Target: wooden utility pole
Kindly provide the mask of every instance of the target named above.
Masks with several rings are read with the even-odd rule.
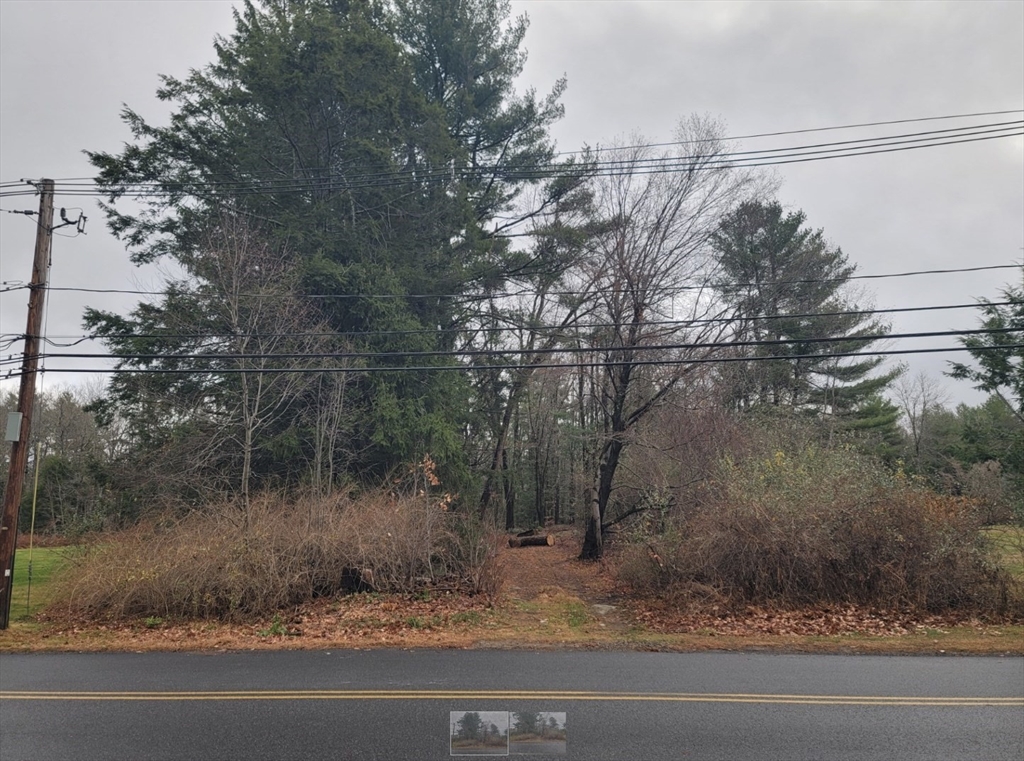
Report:
[[[44,178],[40,183],[40,203],[30,291],[18,407],[21,417],[18,439],[12,443],[9,475],[4,494],[0,522],[0,566],[3,570],[3,582],[0,586],[0,630],[7,628],[9,624],[18,518],[24,477],[27,468],[33,407],[47,275],[53,227],[54,181]]]

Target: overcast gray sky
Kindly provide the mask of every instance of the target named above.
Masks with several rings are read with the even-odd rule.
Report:
[[[521,84],[545,93],[559,76],[567,75],[566,116],[553,132],[561,151],[602,144],[636,131],[655,142],[670,140],[674,123],[691,112],[721,117],[732,136],[870,122],[1024,108],[1024,2],[690,2],[513,2],[513,11],[530,15],[529,60]],[[130,136],[118,117],[122,102],[156,123],[168,112],[154,97],[159,74],[182,75],[213,60],[213,36],[232,30],[230,0],[0,0],[0,181],[45,177],[86,177],[93,173],[81,150],[115,150]],[[779,201],[806,212],[809,225],[821,229],[866,274],[1018,263],[1024,254],[1024,138],[1006,139],[779,167]],[[86,237],[54,239],[51,285],[96,288],[156,287],[160,273],[131,266],[121,244],[107,233],[93,199],[58,199],[57,205],[81,205],[89,219]],[[1022,277],[1018,269],[867,281],[867,294],[878,308],[950,304],[997,297],[999,288]],[[28,217],[0,213],[0,281],[28,280],[35,227]],[[84,305],[126,311],[135,302],[128,296],[54,292],[48,310],[47,335],[80,334]],[[930,129],[927,124],[742,141],[742,149],[762,149]],[[976,310],[893,315],[893,332],[977,327]],[[0,293],[0,333],[23,333],[27,291]],[[939,378],[948,355],[910,355],[904,361]],[[942,379],[955,401],[979,401],[967,384]],[[2,210],[36,208],[35,198],[0,198]],[[902,341],[897,348],[952,344],[952,340]],[[74,382],[77,377],[51,373],[46,387]]]

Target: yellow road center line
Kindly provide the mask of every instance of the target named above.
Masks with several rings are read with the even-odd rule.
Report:
[[[1024,707],[1024,697],[961,697],[816,695],[728,693],[616,693],[572,691],[431,690],[248,690],[244,691],[205,691],[155,692],[133,691],[113,692],[63,691],[0,691],[0,700],[116,701],[307,700],[533,700],[620,702],[758,703],[764,704],[897,706],[1008,707]]]

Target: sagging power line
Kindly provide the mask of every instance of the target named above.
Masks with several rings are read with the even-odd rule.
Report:
[[[561,297],[623,293],[629,291],[621,288],[589,288],[577,290],[554,290],[540,291],[533,289],[472,294],[462,293],[419,293],[407,294],[385,293],[295,294],[241,293],[236,295],[247,298],[286,298],[295,295],[309,299],[336,300],[359,299],[459,299],[474,301],[539,295]],[[951,274],[1021,268],[1022,264],[1001,264],[970,267],[908,271],[904,272],[855,275],[832,278],[819,278],[741,283],[708,282],[700,284],[644,288],[643,292],[651,294],[693,291],[704,291],[710,288],[719,289],[763,288],[781,286],[843,282],[851,280],[868,280]],[[64,286],[46,288],[52,292],[69,292],[156,296],[169,295],[167,290],[109,289]],[[9,286],[6,291],[23,289],[29,286]],[[174,295],[188,295],[185,290]]]
[[[440,350],[391,352],[309,352],[237,353],[123,353],[105,354],[88,352],[74,353],[42,353],[38,357],[50,359],[105,359],[121,361],[195,360],[224,361],[237,361],[246,360],[261,361],[285,359],[403,360],[425,358],[459,358],[508,356],[512,355],[607,354],[623,352],[679,351],[701,349],[721,349],[796,346],[816,344],[869,343],[875,341],[977,335],[997,335],[1017,332],[1016,328],[981,328],[964,330],[869,334],[842,336],[814,336],[796,339],[742,340],[657,344],[642,343],[611,345],[521,348]]]
[[[314,332],[250,332],[247,337],[256,339],[275,338],[355,338],[373,336],[389,336],[447,334],[537,333],[551,337],[578,338],[582,331],[615,328],[617,323],[572,323],[565,325],[512,324],[501,326],[470,324],[458,327],[382,330]],[[814,319],[826,317],[866,316],[873,315],[967,309],[977,309],[978,302],[957,304],[912,307],[748,316],[741,318],[731,316],[689,319],[661,320],[646,320],[645,326],[672,328],[730,323],[741,321],[749,324],[765,321]],[[197,340],[236,337],[237,333],[164,333],[111,333],[80,335],[55,335],[43,338],[44,342],[55,347],[70,348],[85,341],[98,340],[153,339]],[[3,334],[0,338],[4,343],[0,350],[6,349],[25,336],[21,334]],[[992,306],[1016,306],[1019,302],[1013,301],[987,302]],[[60,343],[56,339],[72,340],[72,343]]]
[[[763,167],[944,146],[1024,135],[1024,119],[898,135],[748,151],[723,152],[708,156],[697,154],[674,157],[635,158],[626,160],[596,160],[587,164],[540,164],[510,168],[494,165],[376,170],[357,168],[348,174],[326,173],[314,177],[246,180],[202,180],[124,183],[116,185],[105,185],[94,180],[62,182],[60,194],[103,197],[125,195],[138,198],[180,195],[202,196],[203,191],[228,193],[235,196],[357,189],[480,179],[493,176],[506,180],[542,180],[574,175],[619,176],[623,174],[670,173]],[[0,189],[0,197],[29,195],[35,192],[9,185]]]
[[[243,373],[260,374],[296,373],[301,374],[330,373],[359,373],[434,372],[497,370],[580,369],[625,366],[669,366],[725,363],[782,362],[807,359],[822,360],[864,357],[876,357],[953,352],[999,351],[1024,348],[1022,342],[986,347],[969,347],[959,346],[860,352],[774,356],[730,356],[646,359],[631,359],[627,361],[611,361],[521,364],[512,366],[505,364],[475,364],[380,367],[321,367],[249,368],[48,368],[46,372],[66,373],[157,374],[179,375],[184,374],[210,375]]]

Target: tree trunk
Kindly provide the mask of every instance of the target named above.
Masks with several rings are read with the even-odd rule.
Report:
[[[509,547],[515,548],[517,547],[540,546],[552,546],[556,543],[554,536],[550,534],[542,535],[518,537],[512,537],[508,539]]]
[[[514,407],[517,402],[518,389],[513,389],[506,404],[496,439],[494,450],[489,471],[486,477],[479,505],[479,518],[483,518],[494,494],[495,482],[503,467],[503,462],[507,468],[507,456],[505,452],[508,434],[513,414]]]
[[[515,526],[515,489],[509,465],[507,447],[502,451],[502,469],[503,491],[505,506],[505,515],[506,531]]]
[[[603,554],[603,541],[601,525],[602,521],[600,511],[597,488],[593,487],[590,493],[590,508],[587,516],[586,533],[582,549],[579,558],[583,560],[599,560]]]
[[[491,466],[486,477],[479,505],[478,512],[479,517],[483,519],[490,504],[494,490],[495,481],[500,470],[502,459],[504,452],[506,429],[503,428],[499,435],[492,458]]]
[[[561,512],[561,506],[563,486],[562,479],[562,453],[559,453],[559,456],[556,462],[555,487],[554,502],[553,508],[554,512],[553,518],[555,524],[560,524],[562,519]]]
[[[623,441],[618,438],[611,438],[606,443],[603,450],[599,468],[599,476],[597,497],[598,501],[600,521],[603,523],[607,512],[607,508],[612,490],[615,475],[623,447]]]
[[[550,449],[546,448],[543,462],[541,458],[541,448],[545,437],[539,436],[534,447],[534,495],[535,509],[538,525],[545,525],[547,517],[547,512],[545,503],[547,475],[550,453]]]

